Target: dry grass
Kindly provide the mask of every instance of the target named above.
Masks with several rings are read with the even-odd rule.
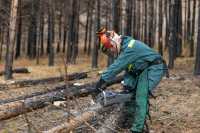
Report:
[[[35,79],[48,77],[57,76],[64,74],[64,68],[63,57],[60,55],[55,58],[55,65],[51,67],[48,66],[48,58],[46,57],[41,58],[40,61],[39,65],[36,64],[36,60],[30,60],[26,58],[22,58],[15,61],[13,66],[15,67],[13,68],[22,67],[26,67],[32,73],[28,74],[14,74],[13,76],[14,80],[23,79]],[[76,64],[68,64],[68,72],[69,74],[75,72],[91,71],[92,70],[91,65],[91,58],[86,55],[82,55],[77,58]],[[107,59],[104,55],[101,55],[99,58],[99,69],[102,69],[106,67]],[[1,64],[0,67],[0,71],[4,70],[4,64]],[[1,76],[0,79],[0,83],[3,82],[5,82],[3,76]]]
[[[199,78],[192,75],[194,66],[194,58],[177,58],[175,62],[175,68],[170,71],[171,78],[162,80],[162,81],[157,88],[155,95],[158,97],[155,99],[151,99],[152,106],[151,108],[152,120],[154,120],[150,124],[150,129],[155,133],[199,133],[200,129],[200,101],[200,89]],[[14,74],[14,79],[39,78],[60,75],[60,69],[62,74],[64,72],[62,58],[58,56],[56,57],[55,66],[51,67],[48,67],[48,58],[42,58],[39,65],[37,65],[35,60],[22,59],[16,60],[14,66],[17,67],[27,67],[32,72],[29,74]],[[36,125],[40,128],[48,127],[47,125],[55,126],[54,122],[59,124],[62,120],[62,111],[54,108],[50,110],[48,106],[47,108],[38,110],[34,112],[29,113],[29,119]],[[20,116],[6,121],[0,122],[0,132],[26,132],[27,125],[25,121]],[[22,88],[7,90],[2,91],[0,95],[3,100],[9,97],[16,97],[16,95],[21,95],[43,90],[46,87],[37,86],[39,87],[34,86],[33,88]],[[91,58],[84,56],[79,56],[76,64],[69,64],[69,73],[84,71],[91,71]],[[101,56],[99,59],[99,68],[102,69],[106,67],[107,61],[105,56]],[[90,78],[85,79],[80,81],[87,82],[91,82],[98,77],[95,71],[94,73],[90,73]],[[90,98],[86,97],[87,100],[79,99],[80,106],[86,106],[89,102]],[[39,118],[41,113],[44,118]],[[3,81],[3,77],[1,77],[1,81]],[[0,68],[1,70],[2,64]]]

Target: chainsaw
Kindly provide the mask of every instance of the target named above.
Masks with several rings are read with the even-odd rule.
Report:
[[[110,106],[114,104],[118,104],[126,102],[131,101],[132,96],[131,93],[118,92],[108,91],[103,91],[97,95],[95,101],[95,102],[100,104],[102,106]]]

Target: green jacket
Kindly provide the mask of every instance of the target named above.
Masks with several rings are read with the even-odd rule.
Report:
[[[128,36],[122,36],[122,41],[121,46],[120,53],[118,57],[114,62],[114,63],[109,66],[106,71],[105,70],[101,76],[101,78],[107,82],[111,81],[117,74],[124,70],[126,71],[124,79],[125,85],[131,86],[134,87],[136,83],[136,77],[132,75],[135,71],[136,72],[142,68],[144,68],[148,66],[148,63],[158,58],[162,58],[160,54],[155,51],[144,43],[140,41],[134,39]]]

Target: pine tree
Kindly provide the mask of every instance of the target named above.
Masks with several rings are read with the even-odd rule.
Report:
[[[16,22],[17,22],[16,20],[17,16],[18,2],[20,1],[16,0],[12,0],[11,2],[11,6],[10,11],[11,9],[10,15],[9,26],[8,39],[9,37],[7,44],[6,51],[6,55],[5,70],[5,79],[7,80],[12,78],[12,72],[14,51],[15,37]]]

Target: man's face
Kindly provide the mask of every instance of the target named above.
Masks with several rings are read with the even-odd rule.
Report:
[[[110,57],[117,58],[118,54],[118,50],[116,45],[114,45],[114,46],[109,49],[108,49],[102,52],[105,52],[103,53]]]
[[[117,47],[117,45],[120,45],[120,40],[119,42],[120,36],[118,34],[113,31],[110,31],[110,35],[109,38],[112,45],[111,49],[110,47],[110,51],[111,57],[112,55],[115,59],[118,55],[119,51]]]
[[[116,58],[118,55],[119,51],[117,45],[120,45],[120,36],[116,33],[113,31],[107,31],[105,34],[105,36],[102,36],[101,40],[102,39],[104,43],[103,42],[103,46],[106,46],[102,48],[102,52],[109,56]],[[105,47],[107,46],[108,48]]]

